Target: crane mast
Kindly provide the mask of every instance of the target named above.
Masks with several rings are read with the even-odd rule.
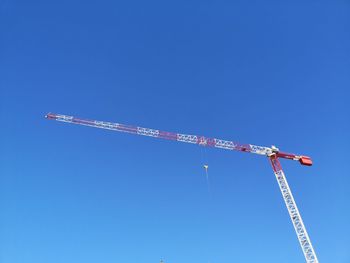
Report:
[[[269,157],[279,186],[285,203],[291,219],[296,233],[303,252],[307,263],[317,263],[318,261],[316,255],[305,227],[298,209],[296,204],[284,173],[278,158],[273,155]]]
[[[267,156],[269,158],[281,192],[292,222],[307,263],[318,263],[318,260],[305,227],[282,168],[279,159],[281,158],[298,161],[303,165],[310,166],[312,165],[311,157],[282,152],[274,146],[270,147],[259,146],[251,144],[243,144],[231,141],[195,135],[192,135],[162,131],[154,129],[109,122],[93,120],[82,119],[70,116],[59,114],[49,113],[44,117],[57,121],[81,125],[110,130],[157,138],[170,140],[193,144],[197,144],[202,146],[219,148],[229,150],[233,150]]]

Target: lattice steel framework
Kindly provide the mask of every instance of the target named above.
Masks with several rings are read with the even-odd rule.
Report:
[[[295,230],[306,260],[309,263],[317,263],[318,261],[316,254],[313,248],[309,237],[300,214],[285,176],[278,158],[274,155],[270,155],[270,159],[275,175],[283,197],[285,203],[288,211]]]
[[[235,150],[243,152],[247,152],[267,156],[270,160],[278,183],[284,200],[297,235],[298,239],[307,262],[308,263],[318,263],[316,255],[296,204],[279,161],[279,158],[288,159],[298,161],[303,165],[311,166],[312,162],[311,158],[306,156],[280,152],[275,146],[269,147],[260,146],[249,144],[241,144],[236,142],[202,136],[168,132],[147,128],[116,123],[92,120],[81,119],[71,116],[49,113],[44,117],[57,121],[99,128],[145,136],[201,145],[202,146],[219,148],[229,150]]]

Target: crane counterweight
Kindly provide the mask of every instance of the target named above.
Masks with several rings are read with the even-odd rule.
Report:
[[[299,161],[302,165],[311,166],[312,166],[313,163],[310,157],[306,156],[301,156],[299,160]]]

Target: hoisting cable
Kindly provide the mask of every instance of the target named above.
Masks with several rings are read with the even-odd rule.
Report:
[[[207,162],[206,161],[206,157],[207,155],[205,146],[203,146],[204,150],[202,148],[201,151],[203,167],[205,171],[205,175],[207,184],[208,191],[211,196],[211,191],[210,187],[209,176],[208,170],[209,166]]]

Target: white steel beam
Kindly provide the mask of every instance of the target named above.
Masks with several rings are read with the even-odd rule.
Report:
[[[281,167],[281,165],[277,157],[271,156],[270,158],[274,171],[281,192],[288,211],[298,239],[303,252],[307,263],[318,263],[318,259],[314,250],[300,214],[284,173]]]

